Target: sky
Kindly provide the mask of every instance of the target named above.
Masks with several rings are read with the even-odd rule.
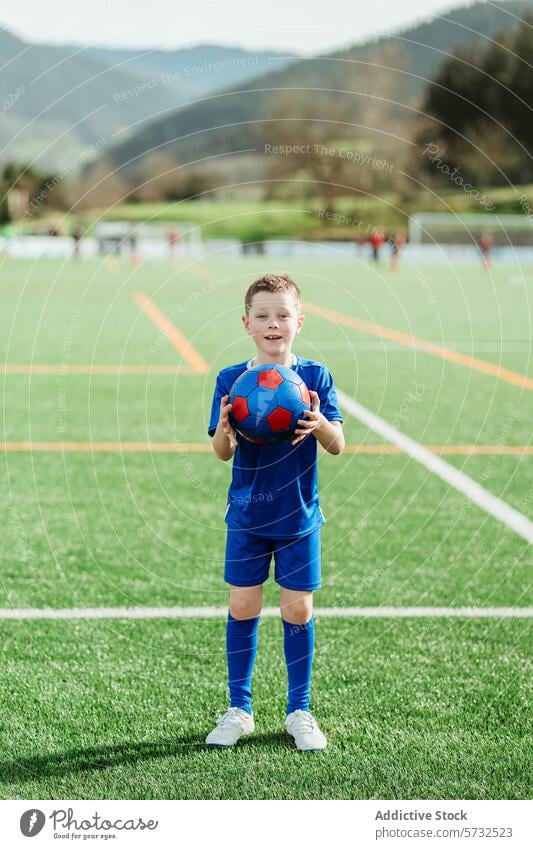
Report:
[[[372,36],[389,33],[437,14],[444,14],[452,8],[468,4],[468,0],[356,0],[278,0],[193,0],[189,5],[179,0],[50,0],[0,0],[0,24],[26,41],[62,44],[176,48],[208,43],[242,47],[249,49],[271,49],[304,55],[310,55],[355,44]]]

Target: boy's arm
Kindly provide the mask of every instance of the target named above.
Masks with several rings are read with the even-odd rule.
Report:
[[[343,450],[345,446],[345,441],[341,421],[329,420],[320,412],[320,398],[316,391],[310,390],[312,409],[303,413],[309,418],[298,420],[298,427],[295,431],[295,438],[291,444],[295,445],[311,433],[313,433],[325,450],[332,454],[340,454]]]
[[[214,432],[212,444],[214,451],[221,460],[226,461],[232,458],[237,444],[235,432],[229,422],[228,413],[232,406],[228,402],[230,397],[226,395],[222,397],[220,405],[220,414],[215,433]]]
[[[344,450],[345,444],[345,440],[341,422],[337,421],[331,421],[325,418],[324,414],[320,414],[319,424],[314,431],[316,437],[324,449],[330,453],[335,455],[339,454]]]

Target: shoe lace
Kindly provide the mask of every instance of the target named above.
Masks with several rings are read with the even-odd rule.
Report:
[[[237,708],[230,708],[222,715],[218,717],[217,726],[240,724],[242,723],[242,718],[239,714]]]
[[[305,727],[306,729],[312,731],[317,729],[317,725],[316,721],[310,712],[301,710],[295,710],[295,717],[300,725]]]

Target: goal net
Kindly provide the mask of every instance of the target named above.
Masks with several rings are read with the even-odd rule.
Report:
[[[533,215],[493,214],[417,213],[409,218],[409,240],[411,244],[471,245],[478,244],[484,235],[488,235],[494,246],[533,246]]]

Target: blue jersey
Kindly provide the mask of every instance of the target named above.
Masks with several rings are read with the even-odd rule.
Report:
[[[237,434],[237,446],[233,458],[232,479],[228,494],[225,521],[229,528],[245,530],[263,537],[276,538],[302,536],[315,530],[326,522],[319,503],[317,457],[317,438],[311,433],[294,447],[289,441],[276,445],[260,446]],[[304,381],[309,389],[317,392],[320,400],[320,412],[330,421],[343,421],[340,411],[332,376],[323,363],[293,355],[293,368]],[[221,398],[229,393],[234,381],[252,364],[250,360],[223,369],[218,373],[212,404],[208,434],[214,436],[219,418]]]

